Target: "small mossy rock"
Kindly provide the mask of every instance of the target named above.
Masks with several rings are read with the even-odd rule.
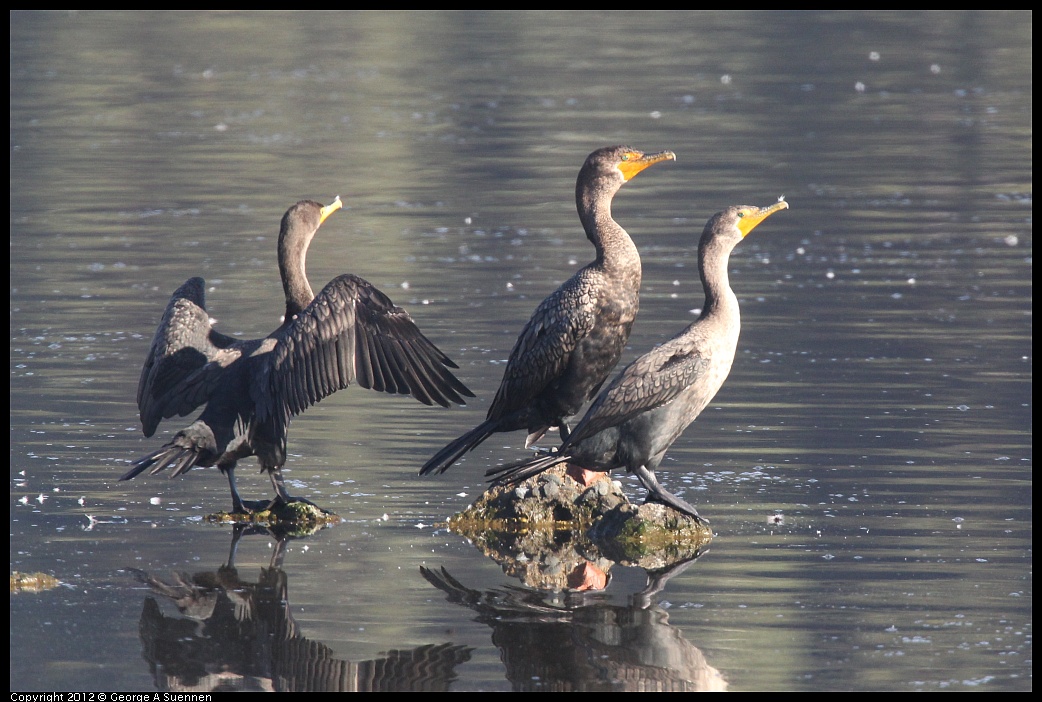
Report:
[[[305,502],[294,502],[275,509],[256,512],[251,514],[219,513],[207,516],[207,521],[215,523],[224,523],[261,526],[276,530],[284,536],[295,537],[310,535],[325,527],[339,523],[342,519],[337,515]]]

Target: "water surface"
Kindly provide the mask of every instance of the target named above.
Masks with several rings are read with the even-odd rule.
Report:
[[[150,690],[215,683],[174,676],[147,645],[156,615],[191,622],[130,569],[172,582],[176,573],[215,573],[228,561],[232,530],[202,521],[229,504],[226,483],[214,470],[116,483],[129,464],[183,425],[169,420],[152,440],[141,437],[134,399],[139,368],[169,293],[192,274],[207,278],[209,310],[223,332],[259,337],[277,326],[281,305],[274,250],[279,217],[295,200],[343,198],[347,206],[326,223],[312,249],[308,273],[318,285],[344,271],[363,276],[391,295],[461,367],[459,375],[479,396],[468,407],[445,410],[350,388],[310,410],[291,427],[287,476],[293,490],[337,511],[346,523],[285,545],[279,570],[297,632],[346,667],[400,671],[387,661],[436,658],[432,680],[390,675],[396,686],[474,690],[614,688],[626,665],[663,686],[741,690],[1031,690],[1031,492],[1032,54],[1031,13],[93,13],[11,14],[11,570],[53,574],[61,588],[11,599],[11,690]],[[792,208],[765,221],[731,256],[731,281],[743,306],[743,331],[733,372],[715,402],[672,448],[659,478],[711,519],[716,535],[709,552],[646,597],[644,572],[619,566],[603,594],[545,596],[550,613],[516,612],[515,581],[441,524],[481,494],[484,469],[518,457],[524,437],[498,434],[439,479],[414,475],[431,453],[484,417],[516,333],[539,301],[593,255],[574,214],[574,178],[588,152],[613,142],[678,154],[626,184],[612,210],[640,247],[644,268],[641,309],[624,362],[678,333],[702,304],[695,247],[706,218],[729,204],[767,205],[784,195]],[[239,543],[235,564],[242,582],[261,583],[275,545],[251,534]],[[225,684],[248,688],[280,687],[255,656],[249,673],[228,663]],[[247,462],[238,472],[247,497],[269,489]],[[561,640],[582,643],[548,667]]]

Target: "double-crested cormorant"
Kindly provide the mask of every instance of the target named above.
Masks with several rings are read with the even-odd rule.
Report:
[[[597,398],[578,425],[556,452],[491,469],[486,473],[496,485],[514,484],[567,461],[571,469],[605,472],[622,467],[635,474],[649,493],[648,500],[656,500],[705,523],[693,506],[662,488],[654,475],[667,450],[715,396],[730,372],[740,331],[739,300],[729,286],[727,266],[731,250],[764,219],[789,205],[781,201],[770,207],[733,206],[714,215],[706,225],[699,244],[699,270],[705,293],[705,303],[700,317],[678,336],[638,358],[620,373]]]
[[[676,158],[670,150],[649,155],[625,145],[598,149],[588,156],[578,175],[576,186],[576,207],[587,236],[596,248],[597,259],[577,272],[539,305],[519,336],[510,355],[503,378],[484,422],[438,451],[421,469],[420,474],[441,473],[494,433],[527,429],[526,447],[539,439],[550,427],[559,426],[562,436],[568,436],[566,421],[593,397],[619,360],[638,310],[641,269],[639,254],[628,234],[611,216],[611,201],[623,184],[651,165]]]
[[[310,242],[325,219],[343,206],[339,197],[328,207],[307,199],[292,206],[282,218],[278,247],[279,266],[287,307],[282,325],[265,338],[241,341],[215,331],[205,309],[203,278],[192,277],[174,293],[158,328],[140,378],[137,398],[144,435],[151,437],[162,419],[186,415],[205,404],[205,409],[194,423],[177,433],[171,442],[137,461],[120,480],[128,480],[148,469],[153,474],[172,467],[172,478],[197,466],[216,466],[227,475],[235,513],[246,513],[267,506],[308,501],[288,495],[280,471],[286,459],[287,429],[292,417],[353,381],[366,388],[389,393],[407,394],[428,405],[465,404],[461,396],[474,396],[449,370],[458,367],[420,332],[408,313],[368,282],[349,273],[335,278],[315,297],[305,273],[305,259]],[[268,472],[276,494],[274,500],[245,503],[237,492],[234,475],[237,460],[256,455],[262,470]]]

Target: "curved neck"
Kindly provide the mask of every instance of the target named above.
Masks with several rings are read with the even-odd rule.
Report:
[[[719,241],[711,241],[700,247],[699,258],[699,271],[705,294],[705,302],[701,316],[715,315],[723,311],[730,311],[737,319],[738,311],[738,303],[736,295],[730,287],[727,268],[731,250],[734,246],[725,246]]]
[[[286,310],[284,324],[288,324],[292,319],[306,308],[315,297],[306,275],[305,266],[306,256],[311,237],[291,237],[284,233],[280,236],[278,248],[278,260],[286,301]]]
[[[594,245],[597,255],[596,263],[607,269],[620,268],[631,268],[635,263],[639,271],[640,262],[639,254],[634,243],[625,230],[612,218],[611,207],[612,199],[618,188],[596,180],[589,186],[576,185],[576,204],[580,220],[588,238]]]

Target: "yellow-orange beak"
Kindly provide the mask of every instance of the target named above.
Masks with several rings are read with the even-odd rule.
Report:
[[[676,160],[675,154],[670,151],[666,151],[650,154],[645,154],[638,151],[634,151],[627,154],[627,158],[620,163],[618,167],[623,174],[625,180],[628,181],[645,169],[654,164],[669,160]]]
[[[790,208],[788,204],[785,200],[781,200],[772,206],[760,208],[747,208],[738,222],[738,227],[742,233],[743,237],[749,234],[755,227],[772,214],[778,211]]]
[[[320,225],[333,213],[343,207],[339,194],[331,204],[323,207],[320,212]]]

